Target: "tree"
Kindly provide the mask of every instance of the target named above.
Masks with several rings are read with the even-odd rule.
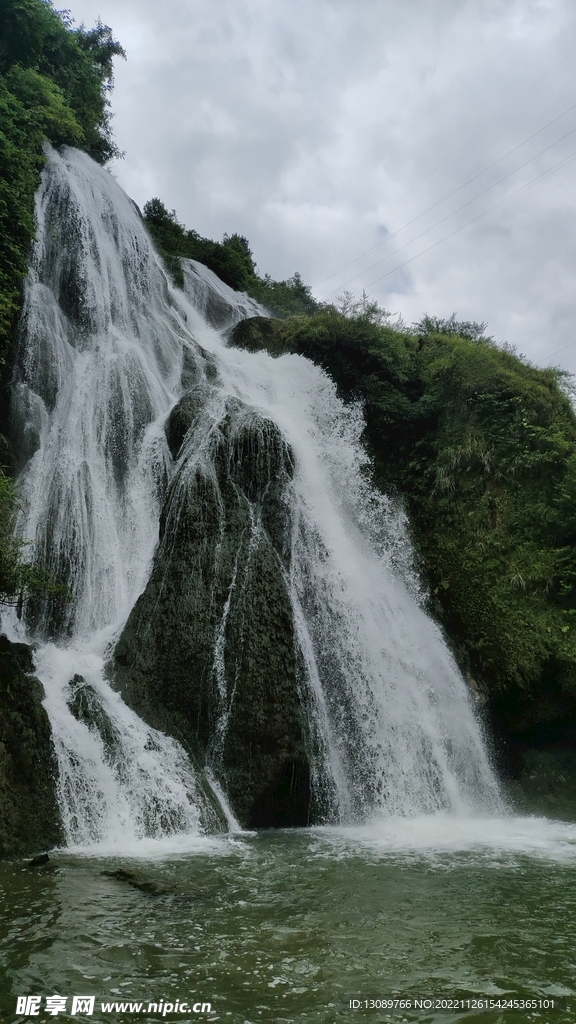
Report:
[[[34,229],[34,197],[44,159],[43,146],[45,139],[56,146],[67,144],[82,148],[102,164],[118,153],[111,132],[109,94],[113,84],[113,59],[126,54],[114,38],[111,29],[99,21],[93,29],[73,28],[67,12],[57,12],[48,0],[0,0],[0,365],[5,361],[8,345],[21,302],[21,280],[25,276]]]

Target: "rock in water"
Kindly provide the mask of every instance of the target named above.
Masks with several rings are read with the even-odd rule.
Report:
[[[48,854],[40,854],[29,861],[27,867],[36,867],[43,866],[48,863],[50,859]]]

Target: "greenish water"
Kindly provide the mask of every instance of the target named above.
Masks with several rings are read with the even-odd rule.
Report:
[[[164,1019],[186,1021],[211,1019],[230,1022],[387,1021],[451,1022],[456,1020],[574,1022],[576,1016],[576,825],[536,819],[465,821],[439,817],[352,830],[271,831],[169,847],[151,844],[123,857],[55,851],[46,867],[29,869],[23,861],[0,864],[1,916],[0,1019],[5,1020],[158,1021],[160,1013],[101,1012],[103,1001],[210,1001],[211,1014],[170,1014]],[[497,997],[501,994],[568,999],[561,1011],[420,1012],[346,1008],[350,998],[377,999],[387,996]],[[71,996],[96,995],[94,1015],[46,1015],[43,1006],[38,1017],[15,1016],[17,995],[54,995]]]

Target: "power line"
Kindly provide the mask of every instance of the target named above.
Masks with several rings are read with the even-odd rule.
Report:
[[[556,64],[502,109],[480,128],[470,136],[459,146],[445,157],[441,162],[385,209],[381,215],[383,217],[400,202],[409,195],[421,184],[429,178],[479,135],[498,119],[567,60],[576,52],[576,48],[574,48]],[[344,249],[353,241],[368,229],[364,228],[353,236],[319,265],[319,269],[324,266],[327,262]]]
[[[559,139],[549,145],[514,170],[510,172],[459,207],[448,214],[420,233],[408,242],[405,243],[371,266],[360,272],[346,282],[330,290],[328,294],[332,293],[346,287],[359,277],[375,268],[398,253],[430,231],[444,222],[474,202],[525,167],[569,136],[576,132],[576,128],[573,128]],[[511,195],[519,194],[516,192]]]
[[[530,182],[524,185],[480,214],[461,225],[445,236],[433,243],[428,247],[368,284],[367,287],[371,287],[379,281],[401,269],[412,261],[434,248],[441,243],[447,240],[465,228],[481,219],[489,213],[501,206],[556,171],[576,158],[576,151],[569,156],[565,158],[553,167],[535,178]]]
[[[573,105],[516,146],[504,153],[489,164],[485,165],[477,172],[443,196],[434,203],[401,227],[389,234],[382,240],[318,283],[314,287],[320,287],[332,278],[345,270],[387,242],[395,236],[446,200],[511,154],[540,134],[567,114],[576,108],[576,104]],[[533,124],[537,123],[543,118],[538,118]],[[564,99],[573,94],[574,90],[564,98]],[[524,131],[529,130],[530,126]]]
[[[572,362],[574,363],[568,364],[568,367],[561,367],[560,369],[564,370],[572,375],[574,375],[571,370],[570,368],[576,366],[576,363]],[[552,368],[554,369],[556,367],[545,366],[544,369],[548,368]],[[572,345],[575,343],[571,343]],[[572,346],[568,346],[566,347],[570,347]],[[549,358],[551,357],[546,357]]]
[[[557,355],[569,348],[573,347],[576,342],[571,342],[559,349],[549,354],[547,357],[549,359],[556,355]]]

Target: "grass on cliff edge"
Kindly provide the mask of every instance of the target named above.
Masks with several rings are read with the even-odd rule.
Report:
[[[321,308],[321,304],[314,299],[309,286],[305,285],[297,272],[287,281],[273,281],[269,274],[262,277],[258,274],[248,240],[239,234],[225,235],[221,243],[203,237],[193,229],[188,229],[179,222],[175,211],[169,211],[157,197],[145,204],[143,211],[145,222],[157,248],[175,284],[179,287],[183,287],[183,275],[180,263],[181,258],[193,259],[206,265],[222,280],[231,287],[249,294],[278,317],[313,313]]]

